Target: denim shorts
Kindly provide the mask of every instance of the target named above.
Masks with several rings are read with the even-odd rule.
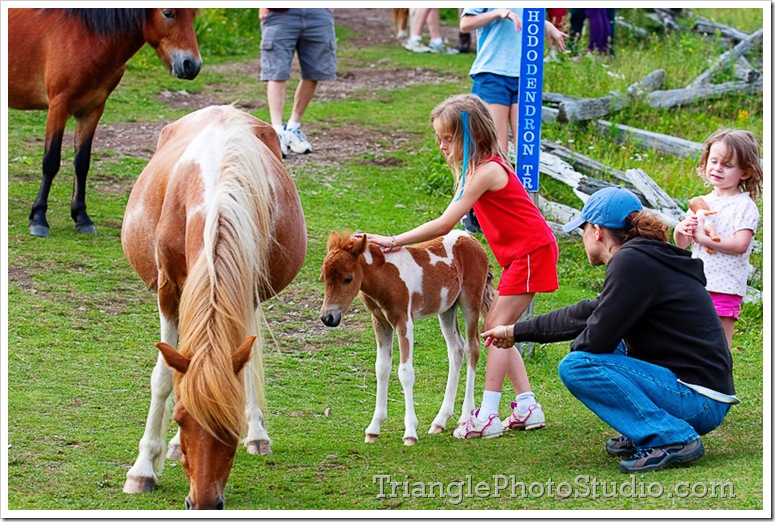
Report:
[[[293,8],[279,11],[270,11],[261,23],[262,38],[261,43],[261,80],[287,81],[290,77],[292,61],[295,53],[297,53],[303,79],[314,80],[332,80],[336,78],[336,43],[334,25],[334,15],[330,9],[316,8]]]
[[[471,92],[477,95],[485,102],[489,104],[496,104],[510,106],[514,104],[518,104],[519,98],[519,78],[484,72],[473,75],[473,84]]]

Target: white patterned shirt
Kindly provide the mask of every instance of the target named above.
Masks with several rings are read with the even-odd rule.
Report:
[[[749,271],[749,260],[753,246],[753,239],[744,254],[729,254],[716,251],[712,254],[708,253],[704,247],[693,241],[691,247],[693,257],[702,259],[704,263],[704,271],[707,281],[706,288],[711,292],[745,296]],[[735,232],[741,230],[750,230],[755,234],[758,226],[759,212],[755,203],[747,192],[735,196],[719,197],[712,193],[702,197],[708,205],[711,211],[717,211],[716,215],[708,216],[716,230],[718,237],[723,238],[734,236]],[[688,210],[687,216],[693,215],[692,211]]]

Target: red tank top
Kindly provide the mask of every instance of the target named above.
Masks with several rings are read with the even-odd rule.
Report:
[[[499,191],[487,191],[474,203],[473,207],[485,237],[499,265],[505,268],[515,260],[528,254],[539,248],[556,241],[551,229],[511,168],[500,157],[488,156],[485,161],[494,161],[503,167],[508,173],[508,183]]]

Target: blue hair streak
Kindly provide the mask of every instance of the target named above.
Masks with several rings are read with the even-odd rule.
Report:
[[[470,130],[469,117],[469,113],[466,111],[462,111],[461,115],[463,138],[463,148],[462,169],[460,191],[458,195],[455,199],[455,201],[459,200],[463,195],[467,172],[470,159],[470,148],[474,146]]]

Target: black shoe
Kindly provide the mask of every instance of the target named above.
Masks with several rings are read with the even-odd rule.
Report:
[[[458,51],[461,53],[467,53],[471,52],[471,34],[467,33],[459,32],[459,40]]]
[[[606,444],[606,450],[609,455],[617,457],[629,457],[635,454],[636,450],[634,444],[630,439],[623,435],[609,439]]]
[[[629,459],[620,462],[620,472],[625,473],[632,473],[661,470],[674,465],[686,465],[700,458],[704,455],[704,448],[700,439],[698,438],[687,444],[676,444],[655,448],[650,448],[639,450]]]

